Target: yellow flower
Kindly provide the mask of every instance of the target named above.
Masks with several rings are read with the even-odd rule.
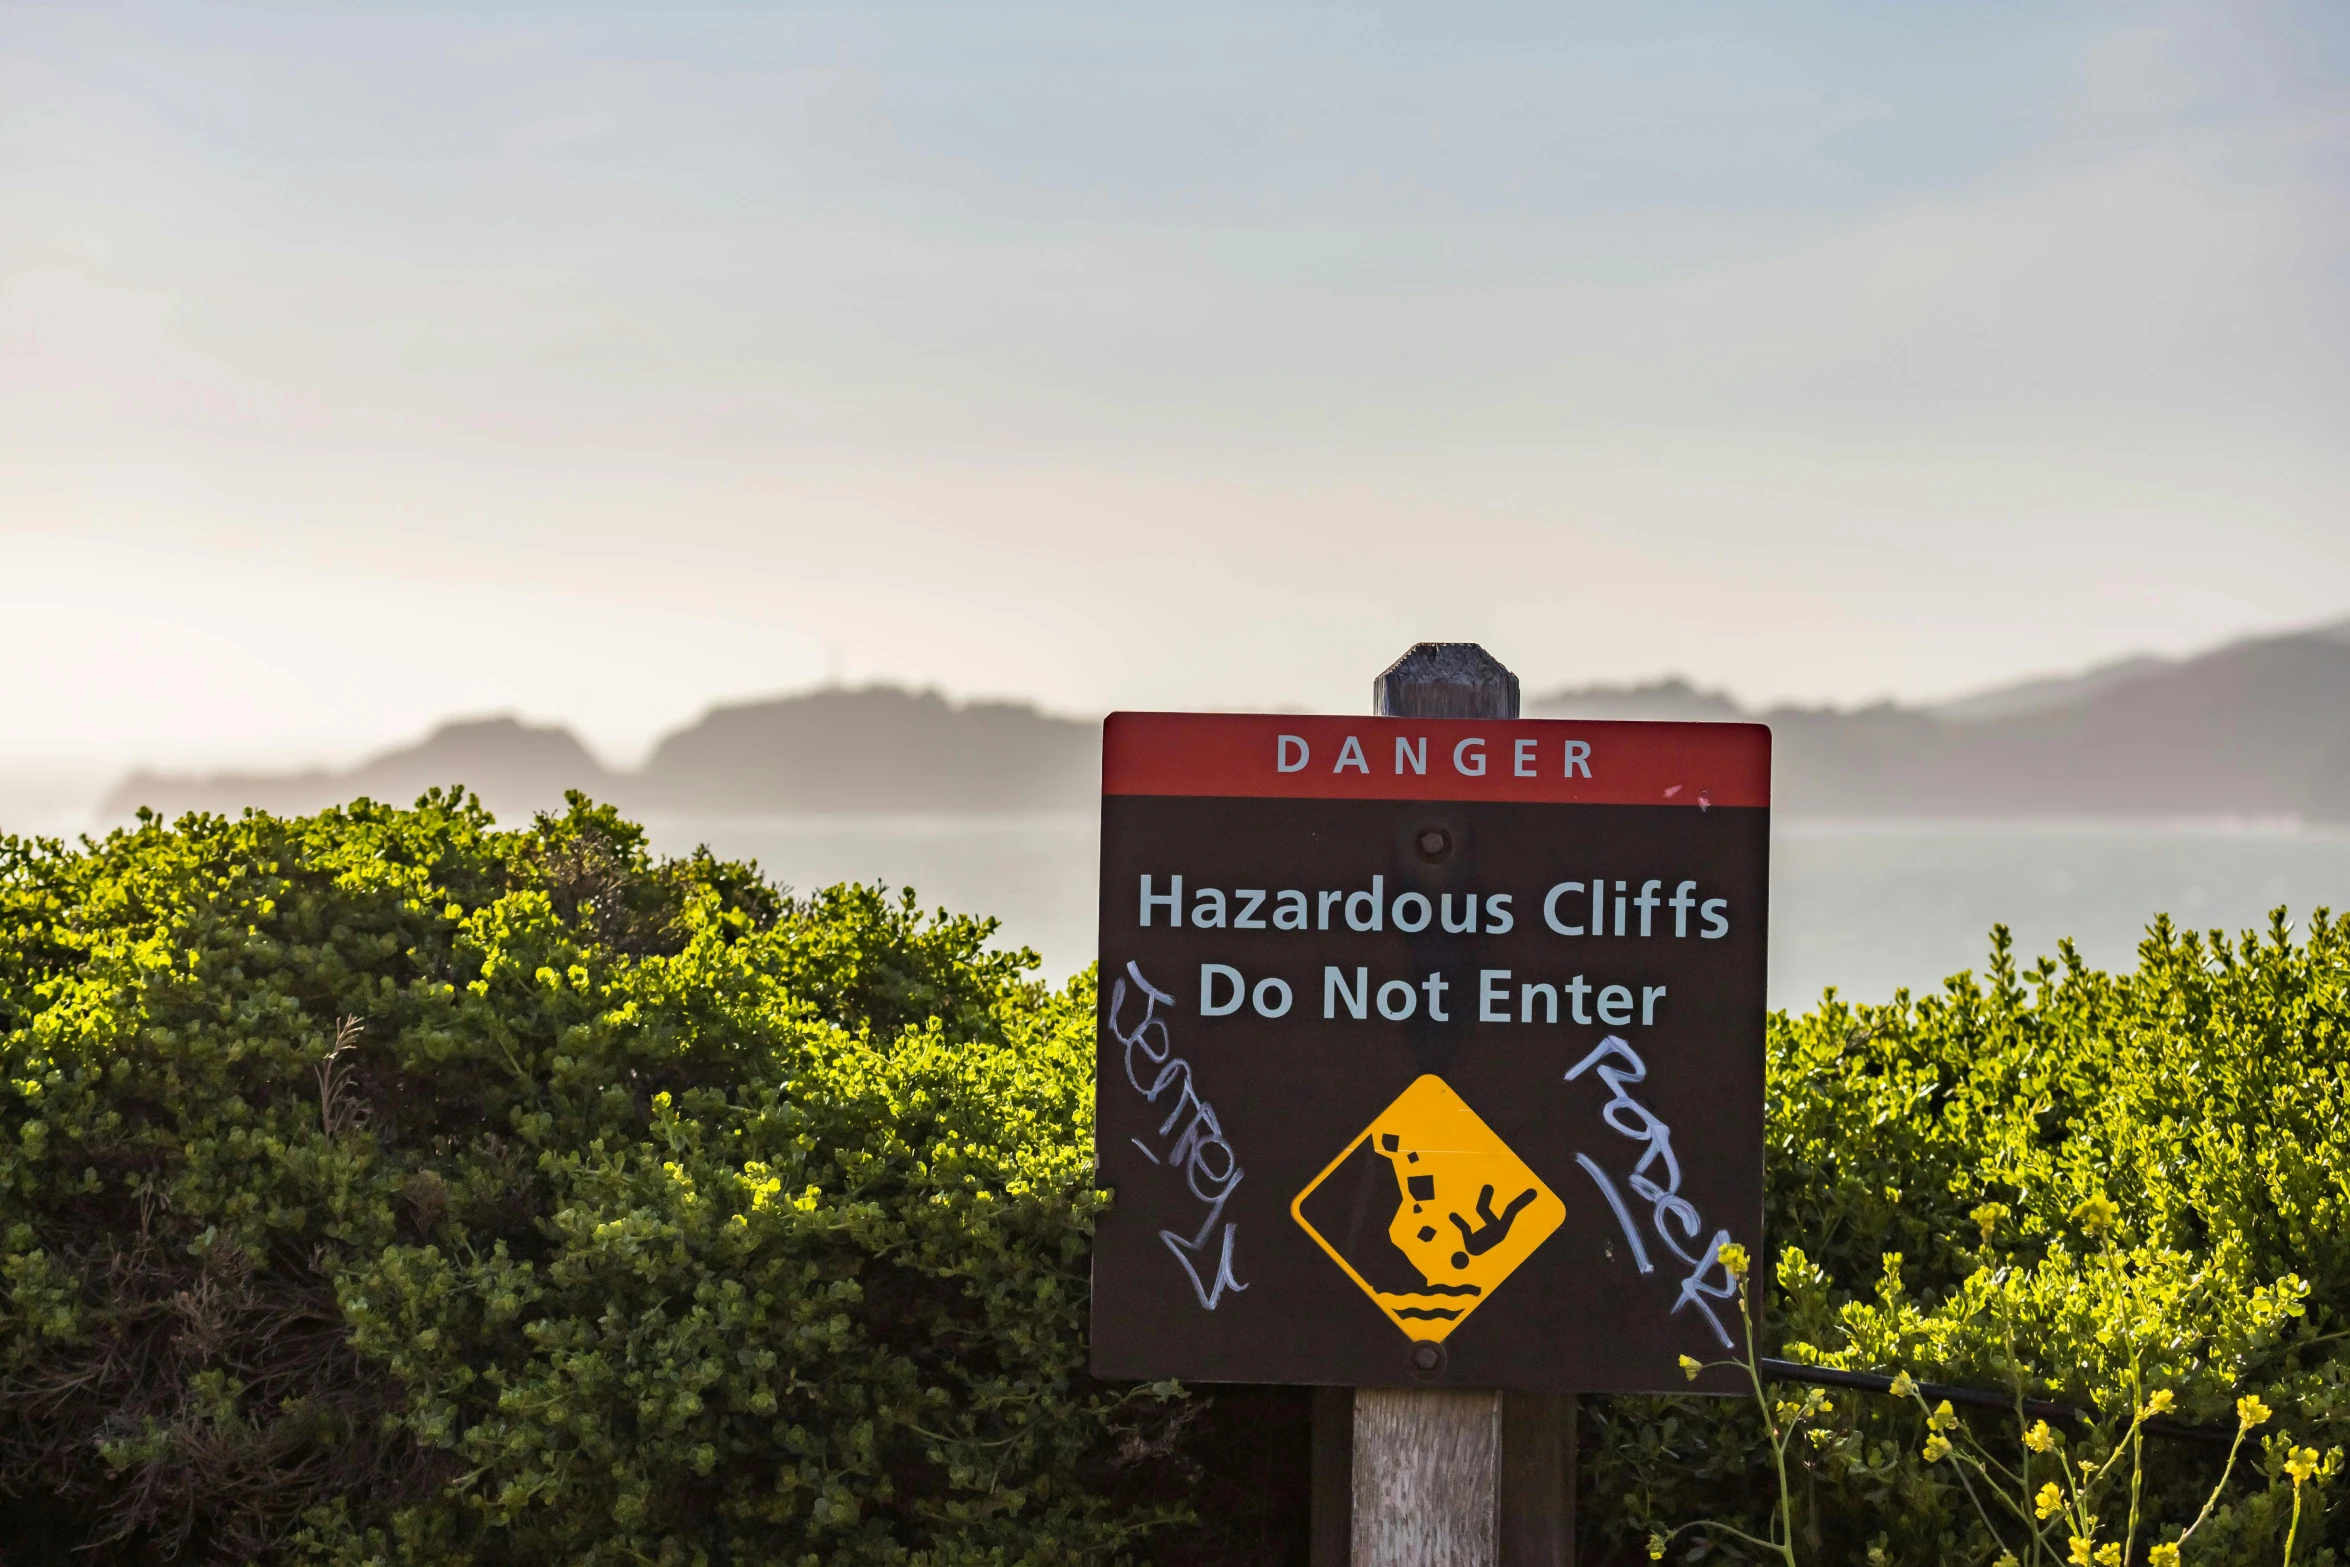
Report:
[[[2059,1487],[2053,1482],[2045,1483],[2034,1499],[2035,1514],[2039,1519],[2045,1520],[2055,1515],[2063,1507],[2063,1497]]]
[[[2023,1440],[2026,1447],[2035,1452],[2046,1453],[2053,1450],[2055,1443],[2054,1434],[2045,1419],[2036,1422],[2024,1435]]]
[[[1960,1423],[1949,1400],[1943,1400],[1929,1416],[1929,1429],[1938,1432],[1945,1432],[1955,1429]]]
[[[1916,1384],[1906,1371],[1900,1371],[1894,1377],[1889,1391],[1893,1397],[1905,1399],[1915,1396],[1917,1388]]]
[[[1732,1279],[1742,1283],[1747,1276],[1750,1266],[1749,1252],[1741,1245],[1730,1243],[1719,1248],[1717,1255],[1725,1270]]]
[[[1652,1532],[1648,1542],[1647,1551],[1650,1561],[1661,1561],[1666,1555],[1668,1544],[1667,1537],[1660,1532]]]
[[[2148,1556],[2149,1567],[2179,1567],[2180,1555],[2179,1544],[2166,1542],[2155,1544],[2150,1548]]]
[[[1923,1458],[1930,1463],[1937,1462],[1949,1455],[1952,1450],[1951,1443],[1943,1436],[1937,1433],[1928,1437],[1923,1449]]]
[[[2259,1426],[2272,1417],[2273,1412],[2257,1394],[2247,1394],[2237,1400],[2236,1407],[2241,1427],[2247,1429]]]
[[[2093,1567],[2093,1551],[2092,1542],[2089,1538],[2076,1535],[2069,1539],[2069,1561],[2076,1567]]]
[[[1978,1225],[1983,1239],[1986,1243],[1991,1239],[1999,1223],[2007,1217],[2010,1211],[2003,1203],[1987,1202],[1971,1210],[1970,1216]]]
[[[2151,1395],[2145,1407],[2141,1412],[2141,1418],[2149,1418],[2163,1414],[2171,1408],[2175,1400],[2171,1389],[2159,1389]]]
[[[2320,1455],[2313,1449],[2296,1447],[2291,1449],[2285,1465],[2286,1471],[2296,1488],[2315,1474],[2319,1468]]]
[[[1995,1560],[1994,1567],[2020,1567],[2020,1562],[2013,1552],[2003,1550]]]
[[[2121,1567],[2122,1553],[2120,1545],[2115,1543],[2109,1543],[2096,1551],[2095,1560],[2099,1567]]]
[[[2071,1210],[2070,1217],[2090,1237],[2101,1236],[2113,1228],[2120,1215],[2119,1206],[2101,1194],[2086,1199]]]
[[[1685,1354],[1679,1357],[1678,1365],[1687,1379],[1693,1381],[1699,1375],[1703,1368],[1700,1362]]]

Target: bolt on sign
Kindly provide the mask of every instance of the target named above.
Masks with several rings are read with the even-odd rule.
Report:
[[[1680,1357],[1719,1360],[1741,1344],[1735,1285],[1718,1258],[1725,1244],[1761,1249],[1769,732],[1757,725],[1116,713],[1105,724],[1096,1127],[1099,1180],[1113,1194],[1094,1243],[1093,1365],[1102,1377],[1368,1385],[1416,1383],[1556,1392],[1683,1389]]]

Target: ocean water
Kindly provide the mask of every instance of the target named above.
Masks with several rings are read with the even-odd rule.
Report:
[[[1831,985],[1849,999],[1884,1000],[1900,988],[1921,991],[1962,970],[1981,969],[1992,925],[2006,923],[2026,961],[2070,936],[2095,967],[2129,967],[2146,925],[2161,911],[2187,926],[2235,931],[2265,926],[2270,909],[2284,905],[2298,924],[2312,908],[2350,909],[2350,834],[2281,824],[1937,823],[1782,821],[1774,830],[1769,992],[1772,1005],[1805,1008]],[[1095,948],[1097,820],[1089,815],[988,818],[654,817],[646,823],[658,848],[679,853],[704,842],[723,856],[756,858],[772,877],[803,890],[845,879],[916,887],[925,905],[994,914],[1003,922],[998,944],[1033,947],[1055,980],[1091,961]]]
[[[2350,909],[2350,832],[2276,823],[1972,823],[1781,821],[1775,826],[1769,992],[1773,1006],[1807,1007],[1830,985],[1849,998],[1882,1001],[1902,986],[1919,992],[1982,963],[1993,923],[2008,924],[2026,961],[2070,936],[2097,967],[2129,967],[2146,925],[2160,911],[2184,925],[2233,931],[2265,926],[2270,909],[2283,905],[2298,925],[2313,908]],[[1098,819],[1083,814],[991,817],[684,816],[647,818],[656,847],[675,854],[705,843],[724,855],[756,859],[779,882],[803,890],[847,879],[916,887],[926,906],[992,914],[1003,922],[998,944],[1031,946],[1056,981],[1093,958]],[[103,778],[61,770],[0,773],[0,830],[68,835],[85,829]]]
[[[2270,911],[2283,906],[2298,931],[2312,909],[2350,910],[2350,832],[2256,824],[2188,823],[2154,825],[2077,822],[2010,824],[1788,822],[1774,829],[1770,991],[1773,1006],[1806,1007],[1829,985],[1851,999],[1885,1000],[1898,988],[1925,990],[1963,969],[1981,972],[1993,924],[2007,924],[2026,963],[2070,937],[2092,967],[2134,968],[2136,948],[2156,914],[2167,913],[2178,926],[2235,933],[2267,927]]]

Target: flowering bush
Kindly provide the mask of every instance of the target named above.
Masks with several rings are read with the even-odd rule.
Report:
[[[2350,1113],[2350,924],[2318,914],[2297,943],[2280,913],[2264,937],[2197,936],[2156,921],[2130,974],[2091,972],[2071,949],[2020,974],[2001,931],[1984,981],[1961,975],[1935,996],[1856,1008],[1829,996],[1813,1014],[1772,1020],[1767,1215],[1777,1283],[1758,1316],[1761,1353],[1927,1380],[2088,1406],[2096,1418],[2067,1426],[1927,1404],[1919,1396],[1793,1400],[1792,1388],[1749,1405],[1682,1398],[1590,1401],[1585,1515],[1611,1534],[1723,1560],[2264,1562],[2329,1560],[2340,1541],[2318,1485],[2340,1461],[2325,1448],[2350,1416]],[[2216,1439],[2184,1439],[2180,1421],[2203,1423]],[[2231,1454],[2258,1425],[2246,1462],[2230,1471]],[[1790,1483],[1778,1485],[1772,1452],[1785,1452]]]

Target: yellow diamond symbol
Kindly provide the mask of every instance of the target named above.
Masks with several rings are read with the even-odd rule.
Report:
[[[1564,1204],[1442,1079],[1432,1074],[1419,1077],[1293,1199],[1291,1213],[1308,1234],[1402,1331],[1415,1340],[1441,1342],[1564,1222]],[[1394,1209],[1383,1231],[1372,1228],[1389,1201]]]

